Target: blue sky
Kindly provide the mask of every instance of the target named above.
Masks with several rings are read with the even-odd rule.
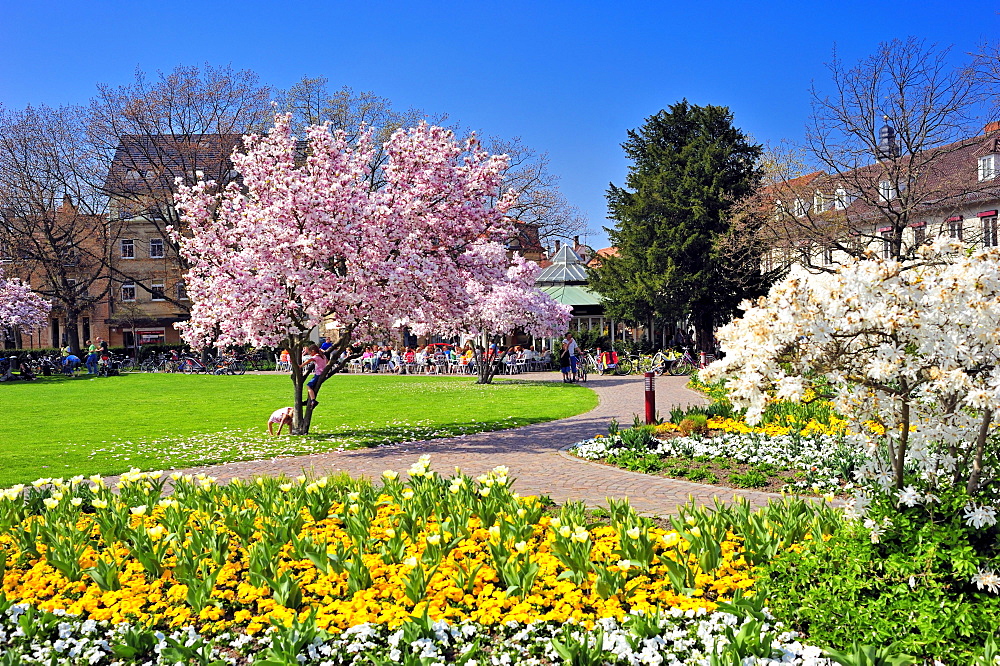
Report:
[[[238,3],[55,1],[0,0],[0,103],[12,109],[31,103],[82,103],[95,92],[95,83],[126,84],[137,67],[149,72],[205,62],[255,70],[265,82],[284,89],[305,75],[327,77],[332,87],[346,85],[388,97],[398,106],[448,114],[451,120],[487,134],[522,137],[526,143],[549,154],[566,196],[589,216],[594,246],[604,245],[605,190],[609,182],[622,183],[627,165],[619,148],[627,130],[676,100],[730,106],[738,126],[761,142],[800,138],[809,112],[808,86],[827,82],[825,66],[835,46],[849,62],[872,52],[880,41],[913,35],[967,52],[1000,29],[1000,4],[978,0],[914,2],[516,2],[242,2]]]

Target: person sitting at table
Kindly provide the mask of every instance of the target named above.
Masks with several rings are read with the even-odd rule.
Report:
[[[373,355],[372,347],[368,346],[370,347],[366,347],[361,357],[362,365],[362,371],[370,371],[374,372],[373,367]]]

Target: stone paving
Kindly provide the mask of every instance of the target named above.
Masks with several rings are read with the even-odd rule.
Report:
[[[457,468],[474,476],[500,465],[508,466],[518,492],[524,495],[547,494],[555,501],[580,500],[592,505],[603,505],[607,497],[628,497],[633,507],[642,513],[666,515],[691,498],[698,502],[711,504],[715,498],[728,502],[743,496],[755,505],[764,505],[773,495],[761,492],[737,490],[645,475],[579,459],[563,450],[574,443],[605,432],[611,419],[616,418],[624,427],[632,424],[634,414],[643,412],[643,380],[641,376],[610,377],[592,376],[587,385],[599,395],[599,405],[589,412],[565,419],[508,430],[375,448],[223,464],[180,471],[194,473],[203,472],[225,481],[233,477],[246,478],[259,475],[331,474],[342,471],[354,476],[378,477],[384,469],[404,471],[423,454],[430,454],[432,468],[445,475]],[[662,415],[675,405],[705,404],[705,397],[684,387],[687,377],[661,377],[656,379],[656,406]],[[557,373],[538,373],[521,376],[526,379],[561,380]]]

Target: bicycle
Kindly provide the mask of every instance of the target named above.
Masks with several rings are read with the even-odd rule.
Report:
[[[183,374],[197,374],[202,373],[209,374],[214,369],[202,363],[197,359],[192,356],[187,355],[181,357],[179,369]]]
[[[672,375],[685,375],[690,374],[698,369],[702,369],[715,360],[714,354],[701,354],[699,359],[697,360],[691,355],[690,348],[685,347],[682,356],[669,365],[669,373]]]
[[[577,355],[577,370],[575,380],[581,382],[586,382],[590,366],[593,361],[593,357],[589,354]]]

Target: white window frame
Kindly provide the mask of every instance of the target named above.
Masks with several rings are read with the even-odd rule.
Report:
[[[847,191],[843,188],[838,188],[835,190],[834,209],[837,210],[845,210],[847,207]]]
[[[131,260],[136,258],[135,253],[135,239],[120,239],[120,257],[123,259],[129,259]],[[126,253],[126,247],[130,248],[128,253]]]
[[[150,283],[151,301],[165,301],[165,285],[162,283]],[[159,294],[159,297],[156,296]]]
[[[879,196],[881,201],[887,204],[897,198],[897,192],[895,187],[891,181],[879,181]]]
[[[880,233],[882,241],[882,256],[884,259],[888,259],[892,258],[892,249],[891,245],[892,235],[892,231],[884,231]]]
[[[994,179],[996,176],[996,164],[995,155],[989,155],[983,156],[978,159],[978,179],[980,182]]]
[[[820,213],[825,211],[826,207],[826,199],[821,191],[816,191],[814,194],[813,204],[813,208],[815,212]]]
[[[959,219],[957,220],[946,220],[946,232],[950,238],[963,242],[964,228],[964,219]]]
[[[186,284],[182,281],[176,282],[176,292],[178,301],[185,301],[189,300],[186,289]]]
[[[120,298],[121,302],[136,302],[136,286],[134,282],[123,282],[120,289]],[[126,297],[126,290],[131,290],[131,298]]]
[[[984,247],[995,247],[1000,246],[1000,234],[998,234],[998,216],[988,216],[981,218],[982,230],[983,235],[982,240]]]
[[[922,245],[926,243],[926,226],[922,224],[921,225],[913,227],[913,233],[914,247]]]
[[[157,238],[149,240],[149,258],[154,259],[160,259],[165,257],[165,245],[163,239]],[[154,253],[154,247],[158,247],[159,249],[158,253]]]

